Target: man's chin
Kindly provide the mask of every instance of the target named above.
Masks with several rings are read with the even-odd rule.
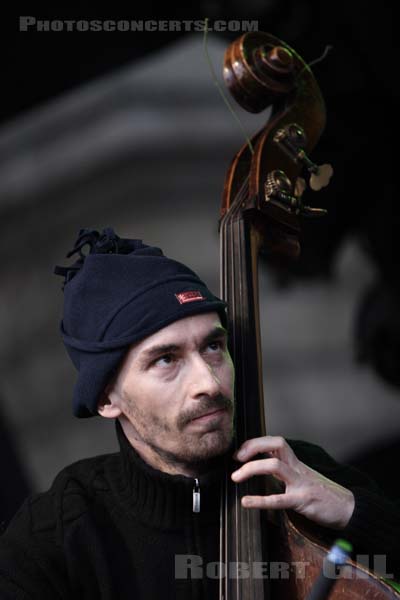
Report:
[[[233,437],[231,432],[224,432],[220,430],[207,431],[187,447],[186,451],[182,454],[182,458],[188,463],[192,463],[196,464],[214,459],[227,453],[231,446]]]
[[[170,448],[153,446],[154,451],[161,457],[164,463],[176,471],[184,474],[194,472],[201,473],[213,468],[213,464],[232,450],[234,433],[232,427],[226,428],[217,428],[206,431],[187,431],[179,436],[179,443]]]

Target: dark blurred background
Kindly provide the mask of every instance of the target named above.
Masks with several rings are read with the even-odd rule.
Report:
[[[27,492],[45,490],[62,467],[76,459],[117,449],[112,426],[99,418],[80,421],[71,416],[71,397],[75,374],[63,348],[58,329],[62,306],[61,279],[52,274],[55,265],[64,263],[81,227],[113,227],[121,237],[137,237],[162,247],[166,254],[191,265],[218,292],[218,217],[224,174],[244,139],[215,88],[203,52],[201,32],[21,32],[17,15],[2,18],[0,122],[1,305],[0,458],[5,489],[0,495],[0,521],[8,519]],[[388,6],[348,3],[248,0],[245,4],[234,1],[186,3],[184,15],[172,2],[161,16],[152,2],[146,2],[146,15],[138,9],[130,14],[89,14],[82,2],[79,11],[44,13],[20,12],[41,19],[211,19],[258,20],[258,29],[271,32],[292,45],[308,63],[322,55],[327,44],[333,48],[313,69],[327,103],[328,125],[314,156],[316,162],[330,161],[336,170],[329,188],[320,193],[315,204],[329,209],[327,219],[304,223],[302,259],[295,265],[279,272],[264,260],[261,276],[261,305],[263,332],[265,389],[269,432],[319,443],[336,458],[359,466],[374,476],[388,494],[400,498],[396,476],[400,442],[400,356],[398,206],[396,183],[397,137],[395,106],[397,102],[395,22]],[[240,32],[210,32],[208,44],[213,64],[220,78],[224,49]],[[266,115],[249,115],[236,108],[249,134],[264,124]]]

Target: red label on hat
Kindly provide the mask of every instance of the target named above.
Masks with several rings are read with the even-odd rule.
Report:
[[[180,304],[184,304],[184,303],[202,300],[205,300],[206,298],[202,296],[201,292],[199,291],[185,291],[187,292],[182,292],[175,295]]]

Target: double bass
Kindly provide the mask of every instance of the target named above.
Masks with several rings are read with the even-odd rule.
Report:
[[[300,252],[299,236],[302,217],[323,215],[324,211],[304,205],[303,199],[308,187],[316,191],[327,185],[332,172],[330,165],[315,165],[309,156],[324,130],[326,116],[323,98],[311,69],[297,53],[284,42],[267,33],[253,31],[238,38],[226,50],[224,62],[224,79],[235,100],[246,110],[255,114],[272,106],[269,120],[235,156],[226,175],[220,218],[221,296],[229,305],[230,348],[236,372],[236,444],[238,448],[246,440],[266,435],[262,371],[258,281],[258,258],[261,251],[273,257],[296,259]],[[228,474],[223,483],[220,520],[220,564],[229,566],[229,576],[220,575],[219,600],[304,600],[321,570],[328,549],[314,533],[312,523],[286,511],[264,511],[241,508],[242,495],[260,494],[260,485],[264,485],[263,494],[273,493],[275,484],[273,478],[267,477],[265,482],[250,480],[238,485],[233,483]],[[338,578],[329,596],[330,600],[371,598],[378,600],[400,598],[399,594],[389,584],[361,565],[349,559],[345,575]],[[239,571],[242,564],[250,565],[265,561],[280,561],[289,565],[306,564],[305,576],[277,579],[255,576],[251,568],[243,577]]]

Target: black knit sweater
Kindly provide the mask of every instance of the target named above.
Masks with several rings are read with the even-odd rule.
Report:
[[[0,599],[5,600],[89,599],[104,600],[210,599],[216,597],[216,581],[207,577],[196,579],[175,577],[176,557],[180,555],[200,556],[204,563],[218,560],[220,479],[222,466],[199,478],[201,501],[201,513],[193,513],[193,496],[194,480],[183,476],[171,476],[153,469],[141,460],[132,448],[118,425],[117,430],[121,452],[80,461],[63,470],[56,478],[50,490],[27,499],[0,539]],[[355,470],[337,463],[318,446],[291,440],[291,445],[299,459],[331,479],[352,490],[356,500],[355,511],[346,529],[339,532],[325,530],[328,540],[340,536],[352,542],[357,554],[388,554],[388,567],[399,573],[400,519],[399,510],[389,501],[384,499],[364,475]]]

